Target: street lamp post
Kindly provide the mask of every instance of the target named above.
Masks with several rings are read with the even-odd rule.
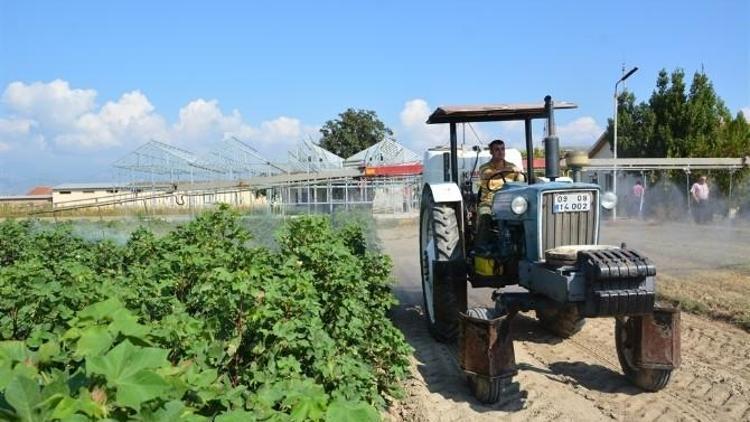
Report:
[[[624,81],[637,71],[639,67],[634,67],[620,78],[615,84],[614,99],[614,122],[613,145],[613,190],[616,196],[617,194],[617,143],[618,111],[618,88],[620,83]],[[613,220],[617,219],[617,206],[615,206],[613,210]]]

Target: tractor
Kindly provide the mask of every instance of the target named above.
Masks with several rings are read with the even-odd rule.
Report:
[[[459,357],[473,394],[483,403],[494,403],[507,393],[517,371],[513,348],[512,320],[517,313],[534,311],[540,325],[557,336],[567,338],[581,330],[587,318],[614,317],[617,354],[625,376],[642,389],[655,392],[666,386],[673,370],[680,365],[679,311],[655,304],[655,266],[647,257],[625,245],[599,245],[600,220],[616,205],[616,194],[602,191],[598,185],[561,177],[559,146],[554,117],[555,110],[576,108],[575,103],[553,102],[549,95],[542,103],[439,107],[428,117],[427,124],[450,124],[450,146],[428,149],[424,161],[424,181],[420,210],[420,260],[423,298],[428,329],[435,339],[442,342],[459,341]],[[526,166],[519,151],[507,149],[505,160],[523,171],[523,181],[507,181],[493,193],[491,208],[492,225],[481,229],[490,231],[490,236],[478,236],[477,207],[479,199],[477,165],[489,158],[488,152],[480,147],[459,147],[457,125],[493,121],[524,121],[525,128]],[[545,177],[536,177],[533,172],[532,121],[539,119],[545,121],[544,151]],[[467,309],[467,282],[473,287],[492,287],[494,307]],[[489,177],[503,179],[508,175],[499,170]]]

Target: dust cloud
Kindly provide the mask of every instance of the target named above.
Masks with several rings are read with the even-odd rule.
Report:
[[[731,200],[721,192],[715,178],[710,175],[708,180],[710,192],[707,222],[697,223],[695,217],[695,205],[689,202],[689,189],[699,176],[697,172],[692,173],[688,182],[683,172],[655,172],[651,174],[624,174],[618,181],[618,205],[617,220],[610,215],[604,215],[601,222],[600,243],[619,245],[624,242],[631,248],[645,253],[656,262],[658,268],[683,274],[714,269],[738,268],[750,274],[750,216],[741,204],[747,204],[748,180],[733,187],[733,196]],[[641,203],[631,191],[637,180],[641,180],[645,187],[645,193]]]

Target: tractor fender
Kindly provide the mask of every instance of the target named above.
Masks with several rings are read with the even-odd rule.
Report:
[[[458,217],[460,230],[462,234],[465,226],[463,207],[463,198],[460,190],[457,184],[449,182],[447,183],[426,183],[423,187],[423,192],[430,191],[435,204],[445,203],[454,204]],[[463,234],[462,236],[462,245],[463,243]]]
[[[462,195],[458,186],[454,183],[426,183],[423,189],[429,189],[432,193],[433,199],[435,203],[458,203],[462,207]]]

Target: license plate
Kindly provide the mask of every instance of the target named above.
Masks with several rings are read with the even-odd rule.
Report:
[[[580,212],[589,211],[591,206],[591,193],[567,193],[565,194],[553,194],[553,213],[574,212]]]

